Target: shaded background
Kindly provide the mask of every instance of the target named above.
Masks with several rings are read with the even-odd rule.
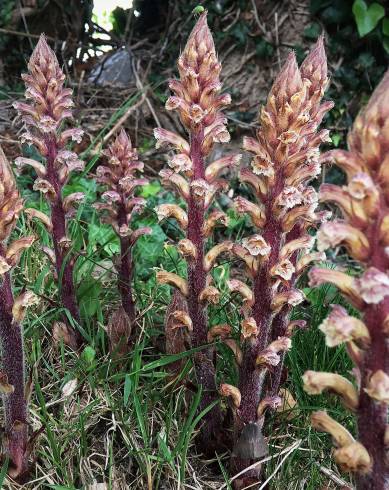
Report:
[[[76,94],[77,106],[76,118],[82,119],[88,137],[83,144],[95,146],[100,141],[96,137],[103,128],[108,129],[124,114],[123,103],[133,98],[129,105],[138,104],[130,113],[124,124],[143,150],[147,151],[152,128],[160,123],[165,127],[177,127],[177,121],[163,109],[163,104],[168,95],[167,79],[175,74],[175,62],[193,25],[192,9],[199,3],[209,10],[209,21],[223,66],[222,78],[226,89],[231,93],[233,102],[227,113],[234,139],[240,138],[240,133],[250,127],[255,120],[259,104],[263,102],[275,76],[290,49],[294,49],[300,62],[321,31],[325,34],[332,82],[327,96],[335,101],[335,107],[326,123],[331,131],[333,146],[343,146],[345,133],[357,110],[364,102],[382,75],[389,59],[389,18],[376,13],[377,5],[383,10],[384,2],[365,2],[361,0],[305,0],[301,1],[245,0],[223,0],[196,2],[167,0],[135,0],[131,8],[125,8],[131,1],[106,2],[89,0],[2,0],[0,11],[0,133],[10,157],[18,152],[13,125],[15,114],[11,107],[12,100],[18,97],[22,88],[19,76],[40,33],[44,31],[63,65]],[[151,149],[147,156],[155,156]],[[107,11],[102,15],[104,4]],[[122,6],[114,8],[117,2]]]

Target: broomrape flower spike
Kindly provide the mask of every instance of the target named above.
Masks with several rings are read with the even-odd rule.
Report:
[[[260,112],[260,126],[255,138],[245,136],[242,147],[252,154],[251,166],[240,171],[240,180],[251,188],[253,197],[251,201],[238,197],[235,202],[236,211],[249,215],[256,233],[243,239],[241,245],[237,244],[233,248],[237,256],[244,260],[252,288],[251,294],[245,293],[250,302],[245,301],[243,310],[245,315],[256,328],[247,330],[247,320],[242,331],[242,343],[243,359],[240,367],[238,388],[241,394],[239,417],[235,418],[235,446],[238,442],[244,426],[257,422],[258,408],[267,395],[272,399],[278,396],[284,355],[290,346],[287,337],[291,335],[293,328],[288,328],[291,308],[305,300],[304,294],[295,287],[296,281],[306,266],[312,261],[323,258],[323,254],[308,254],[314,242],[306,231],[322,218],[316,211],[318,200],[317,194],[309,182],[320,172],[319,149],[321,143],[328,140],[328,131],[318,129],[324,115],[332,106],[331,102],[321,102],[328,83],[326,58],[322,36],[299,68],[294,53],[290,53],[268,96],[267,102]],[[237,488],[249,486],[260,480],[260,467],[247,472],[237,484]],[[253,461],[232,457],[233,472],[239,472],[251,465]],[[303,255],[304,260],[297,261],[299,255]]]
[[[0,390],[3,397],[5,425],[3,447],[6,455],[10,460],[9,473],[12,478],[22,481],[28,472],[29,443],[28,436],[28,411],[27,400],[25,396],[25,385],[26,381],[24,361],[23,342],[23,333],[20,322],[23,318],[27,306],[36,302],[36,297],[32,292],[26,291],[14,300],[12,290],[11,269],[18,264],[22,250],[28,248],[34,241],[34,237],[27,237],[8,243],[10,235],[16,224],[23,207],[9,163],[0,146],[0,262],[1,266],[0,297],[0,335],[2,370],[0,374]]]
[[[323,250],[336,246],[345,246],[352,257],[360,262],[363,272],[357,279],[333,270],[314,268],[310,274],[311,285],[326,282],[334,283],[361,313],[361,319],[352,317],[341,306],[335,306],[329,316],[320,327],[326,336],[326,344],[331,347],[345,342],[350,356],[355,365],[354,371],[359,388],[353,403],[345,403],[356,412],[358,441],[339,443],[334,435],[334,426],[338,432],[344,429],[336,423],[321,415],[313,418],[314,426],[332,434],[339,448],[334,451],[334,458],[343,470],[355,472],[357,490],[383,490],[387,488],[389,477],[389,467],[387,457],[387,417],[389,401],[389,354],[388,350],[389,286],[388,226],[389,222],[389,185],[388,160],[389,136],[388,132],[389,110],[389,70],[375,91],[365,109],[358,115],[348,137],[348,151],[336,150],[324,155],[323,159],[337,164],[347,175],[348,185],[341,188],[335,185],[323,184],[320,191],[321,201],[336,203],[343,215],[343,220],[323,225],[318,234],[318,249]],[[338,380],[336,374],[306,372],[304,378],[306,392],[317,393],[326,388],[331,389],[339,394],[343,400],[352,400],[350,386]],[[313,390],[312,379],[320,380],[321,387],[316,383],[317,390]],[[325,420],[317,423],[318,418]]]
[[[108,332],[112,333],[110,342],[111,348],[115,348],[113,339],[119,340],[123,345],[119,352],[125,354],[125,346],[129,346],[128,342],[130,335],[134,336],[134,332],[136,313],[132,290],[133,265],[132,260],[132,249],[137,240],[143,235],[151,233],[151,229],[147,227],[135,230],[131,230],[131,222],[135,214],[142,210],[145,204],[145,199],[135,196],[136,190],[149,182],[143,178],[138,178],[136,174],[143,170],[143,164],[138,157],[137,150],[132,147],[131,140],[123,129],[103,154],[107,160],[105,165],[97,166],[95,180],[104,186],[106,190],[102,195],[102,201],[94,206],[102,212],[104,221],[112,225],[119,238],[120,244],[120,250],[117,263],[118,277],[118,287],[121,297],[121,308],[116,312],[116,316],[120,317],[120,321],[115,317],[115,321],[122,334],[121,336],[114,332],[115,326],[111,320]],[[124,323],[128,328],[123,328]]]
[[[32,216],[41,220],[52,235],[55,255],[55,264],[62,303],[76,321],[80,323],[80,316],[76,299],[73,275],[74,259],[69,256],[70,248],[60,247],[67,239],[67,217],[73,214],[75,203],[80,201],[81,195],[73,196],[74,200],[68,198],[65,207],[61,192],[69,179],[71,171],[84,169],[84,164],[75,153],[66,149],[67,143],[71,141],[81,142],[83,131],[78,128],[63,129],[63,123],[72,117],[72,90],[64,87],[65,76],[60,67],[55,54],[47,44],[45,37],[41,35],[28,63],[28,73],[21,75],[26,87],[25,96],[28,103],[18,102],[14,104],[20,115],[25,126],[25,131],[21,138],[22,142],[35,146],[45,163],[43,164],[32,159],[19,158],[16,163],[19,170],[26,165],[33,166],[38,176],[34,184],[34,189],[40,191],[50,204],[51,217],[43,217],[40,212],[35,212]],[[81,344],[81,334],[67,323],[67,332],[64,338],[71,347],[76,348]]]
[[[169,160],[170,170],[164,169],[161,173],[164,184],[171,185],[186,202],[186,210],[174,205],[163,205],[157,208],[158,218],[174,217],[186,235],[185,239],[180,241],[178,248],[187,262],[188,280],[186,281],[171,273],[158,272],[157,278],[160,282],[170,284],[179,289],[186,298],[189,317],[193,328],[190,332],[191,347],[198,347],[207,343],[208,324],[207,315],[208,303],[216,304],[219,300],[221,294],[212,284],[211,271],[220,254],[231,251],[233,245],[229,242],[222,242],[210,250],[207,246],[207,238],[211,236],[216,224],[226,224],[227,220],[225,215],[219,211],[210,209],[216,193],[228,191],[228,184],[220,175],[239,164],[240,155],[230,155],[208,163],[206,159],[215,144],[229,141],[229,134],[226,127],[226,118],[222,112],[222,108],[230,103],[229,95],[220,93],[222,87],[220,80],[221,65],[218,61],[212,36],[207,24],[207,12],[202,12],[178,61],[179,80],[170,80],[169,87],[174,94],[166,101],[166,110],[177,111],[188,134],[188,140],[183,137],[162,128],[156,128],[154,132],[158,147],[168,146],[176,150],[176,156]],[[218,398],[212,352],[210,348],[196,355],[194,361],[197,380],[202,387],[203,393],[200,409],[205,409]],[[221,423],[220,407],[216,405],[203,418],[202,436],[205,447],[210,448],[209,441],[214,440]]]

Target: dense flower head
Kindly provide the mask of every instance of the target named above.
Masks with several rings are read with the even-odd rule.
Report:
[[[203,128],[205,136],[203,143],[203,153],[208,154],[214,142],[229,142],[229,135],[225,125],[227,121],[219,109],[229,104],[231,100],[229,94],[220,94],[222,86],[219,78],[221,70],[221,65],[217,58],[213,39],[207,24],[206,11],[200,17],[193,30],[182,53],[178,60],[178,65],[180,80],[171,80],[169,86],[175,95],[170,97],[166,103],[166,110],[178,110],[182,121],[189,131]]]
[[[68,142],[72,141],[80,143],[84,132],[79,128],[63,128],[63,122],[67,119],[72,118],[72,108],[74,104],[72,98],[72,89],[64,87],[65,76],[59,65],[56,55],[48,45],[44,35],[42,34],[30,58],[28,65],[29,73],[21,75],[26,85],[25,97],[28,102],[16,102],[14,106],[20,114],[25,126],[25,131],[21,136],[21,142],[35,146],[42,157],[53,160],[52,164],[58,175],[58,183],[61,187],[68,181],[70,172],[83,170],[85,164],[78,157],[76,153],[65,148]],[[17,162],[19,169],[29,164],[36,170],[39,178],[53,180],[53,175],[47,175],[45,165],[32,159],[19,158]]]
[[[320,144],[328,140],[328,130],[317,131],[324,115],[333,105],[329,102],[321,102],[328,83],[326,57],[322,36],[320,38],[299,69],[294,52],[290,54],[271,88],[266,104],[260,112],[260,125],[255,138],[245,136],[242,147],[254,155],[249,168],[241,169],[240,179],[251,186],[254,192],[256,204],[238,196],[233,203],[239,214],[248,214],[259,233],[242,240],[243,248],[235,247],[240,251],[240,257],[244,259],[244,248],[253,256],[260,254],[265,256],[270,262],[262,261],[262,267],[268,268],[269,284],[273,285],[274,311],[278,311],[281,304],[290,303],[291,296],[287,292],[293,290],[293,284],[298,276],[311,261],[323,259],[323,254],[308,254],[312,241],[307,249],[306,240],[299,239],[306,236],[306,230],[322,220],[322,214],[316,211],[318,204],[318,195],[314,188],[308,184],[320,170]],[[279,234],[284,244],[283,250],[287,249],[290,240],[291,250],[287,256],[277,256],[278,243],[270,243]],[[297,255],[301,249],[306,257],[296,265]],[[253,240],[258,236],[267,247],[258,248],[259,239]],[[360,246],[362,254],[366,252],[365,241]]]
[[[74,105],[71,96],[72,90],[64,87],[65,76],[59,65],[58,61],[54,53],[48,45],[44,36],[42,34],[30,58],[28,65],[29,73],[21,75],[26,85],[25,98],[31,102],[27,104],[16,103],[16,107],[20,112],[25,123],[36,130],[42,135],[55,133],[58,129],[60,124],[63,120],[72,116],[71,107]]]
[[[388,137],[389,125],[389,73],[388,71],[374,92],[366,108],[360,113],[356,119],[352,130],[349,135],[348,142],[350,152],[353,153],[367,165],[370,171],[377,170],[378,166],[388,164],[388,157],[389,141]]]
[[[137,188],[147,184],[147,180],[143,178],[139,178],[135,175],[143,169],[143,163],[139,160],[137,150],[133,148],[129,137],[123,129],[103,154],[107,159],[106,165],[99,166],[96,170],[96,181],[104,186],[108,189],[101,195],[104,202],[95,204],[95,208],[106,211],[105,220],[113,225],[115,229],[120,236],[125,236],[130,234],[129,224],[134,214],[140,211],[145,206],[145,200],[134,195]]]

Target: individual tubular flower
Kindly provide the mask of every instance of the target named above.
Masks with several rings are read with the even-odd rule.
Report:
[[[131,332],[133,337],[136,316],[135,305],[132,292],[132,278],[133,274],[132,249],[138,238],[143,235],[151,233],[151,228],[141,228],[134,231],[131,227],[131,222],[135,214],[139,212],[145,204],[145,199],[135,196],[136,189],[146,184],[148,180],[136,177],[137,173],[143,170],[143,164],[138,158],[137,150],[132,147],[130,139],[123,129],[111,145],[103,153],[107,159],[106,165],[97,166],[95,180],[106,188],[101,197],[103,202],[96,203],[95,207],[103,212],[103,220],[111,225],[119,237],[120,245],[119,257],[117,262],[118,278],[118,287],[121,297],[121,306],[127,317],[130,327],[126,330],[127,342]]]
[[[237,165],[240,159],[240,155],[231,155],[207,164],[206,159],[215,143],[229,142],[229,134],[226,127],[226,118],[220,110],[231,102],[228,94],[220,94],[222,86],[219,79],[221,66],[217,59],[215,48],[211,33],[208,27],[205,12],[199,18],[178,61],[180,80],[171,80],[169,86],[174,94],[166,101],[166,110],[176,110],[189,135],[188,141],[183,137],[159,127],[154,132],[158,147],[168,146],[174,149],[176,154],[169,162],[170,170],[164,169],[161,173],[163,183],[173,187],[184,200],[186,205],[185,210],[177,205],[162,205],[157,208],[158,218],[169,217],[177,220],[181,230],[185,233],[185,239],[180,241],[178,248],[187,262],[188,280],[180,279],[177,275],[160,271],[156,277],[159,281],[179,288],[186,298],[188,307],[188,313],[193,326],[190,337],[192,347],[199,347],[207,344],[207,307],[209,303],[215,304],[219,301],[220,293],[212,283],[211,271],[221,253],[229,252],[232,247],[231,242],[222,242],[208,250],[207,239],[211,237],[215,224],[227,224],[226,217],[220,210],[212,209],[212,203],[216,194],[228,188],[226,180],[221,177],[222,173]],[[197,382],[202,386],[203,395],[199,409],[203,410],[219,398],[215,380],[215,371],[211,349],[206,349],[195,355],[194,359]],[[207,447],[209,441],[213,440],[221,422],[220,407],[217,405],[205,415],[202,435]]]
[[[23,334],[20,322],[24,316],[26,307],[36,302],[36,297],[32,292],[26,291],[15,299],[12,292],[11,269],[19,263],[20,253],[14,254],[15,250],[21,251],[31,245],[33,241],[33,237],[27,237],[8,243],[10,235],[16,224],[19,215],[23,208],[23,203],[19,195],[11,169],[0,146],[0,273],[1,277],[0,286],[0,336],[2,369],[0,373],[0,390],[3,399],[5,420],[5,424],[3,448],[10,461],[9,473],[12,478],[21,480],[25,477],[28,470],[28,459],[30,448],[28,437],[28,408],[25,393],[25,373],[23,343]]]
[[[235,254],[245,261],[247,274],[252,284],[252,294],[244,293],[245,315],[253,318],[257,327],[257,335],[248,335],[243,331],[243,359],[240,370],[238,387],[242,397],[235,428],[236,444],[244,426],[257,421],[258,406],[267,395],[272,399],[278,396],[284,355],[289,346],[285,343],[278,348],[277,339],[286,339],[293,332],[288,326],[292,307],[304,301],[305,297],[296,287],[296,280],[310,262],[323,259],[323,254],[309,254],[314,241],[307,231],[322,218],[316,211],[318,197],[313,187],[308,184],[320,171],[319,148],[321,143],[328,140],[328,130],[317,130],[324,116],[332,106],[332,102],[321,102],[328,82],[326,59],[322,37],[299,68],[294,53],[290,54],[275,82],[260,115],[260,126],[255,138],[244,137],[243,148],[253,154],[250,167],[240,170],[241,181],[252,189],[253,200],[249,201],[238,197],[235,202],[236,210],[250,217],[255,233],[234,246]],[[252,484],[259,479],[259,468],[247,472],[243,486]],[[253,462],[232,457],[232,463],[235,471],[243,470]],[[247,312],[247,297],[250,297],[251,307]]]
[[[38,211],[32,216],[39,219],[43,217],[42,222],[52,236],[55,255],[55,265],[62,304],[70,313],[74,320],[81,322],[76,298],[73,274],[74,260],[71,254],[71,242],[67,235],[67,218],[73,214],[75,203],[80,200],[80,194],[69,196],[65,205],[62,194],[63,190],[73,170],[83,170],[84,164],[73,151],[69,151],[66,146],[69,141],[80,142],[83,132],[80,128],[63,129],[63,122],[72,117],[72,90],[64,87],[65,76],[60,67],[54,52],[49,47],[43,34],[32,54],[28,64],[29,73],[22,75],[26,87],[25,96],[28,103],[18,102],[14,104],[25,125],[25,131],[20,138],[22,142],[35,146],[45,163],[41,163],[32,159],[18,158],[15,162],[19,169],[27,165],[33,167],[37,175],[33,189],[41,191],[51,208],[51,217],[41,216]],[[77,348],[81,342],[81,335],[68,323],[65,337],[73,348]]]
[[[326,345],[333,346],[345,342],[349,354],[355,365],[354,370],[358,391],[329,373],[317,373],[309,372],[304,375],[305,389],[311,393],[320,393],[319,389],[312,391],[312,379],[320,380],[321,388],[327,388],[337,392],[343,400],[355,391],[356,398],[350,407],[356,412],[358,443],[349,436],[349,441],[339,441],[335,434],[345,430],[326,416],[314,414],[313,426],[332,434],[338,448],[334,452],[335,459],[343,470],[356,473],[356,490],[383,490],[387,488],[389,480],[387,425],[389,398],[389,331],[387,326],[389,317],[389,265],[387,228],[389,221],[389,183],[388,164],[389,134],[388,130],[389,112],[389,72],[387,72],[365,108],[358,116],[348,137],[348,151],[337,150],[323,156],[323,160],[332,161],[346,172],[348,184],[341,188],[335,185],[323,184],[320,193],[322,201],[335,203],[343,212],[343,221],[330,224],[324,224],[318,234],[318,248],[322,250],[338,245],[344,245],[352,257],[359,261],[362,271],[360,277],[351,277],[343,273],[327,269],[313,269],[310,274],[311,284],[330,282],[338,286],[342,293],[360,312],[360,319],[351,316],[341,306],[335,306],[329,316],[320,327],[326,337]],[[333,231],[339,226],[339,235]]]

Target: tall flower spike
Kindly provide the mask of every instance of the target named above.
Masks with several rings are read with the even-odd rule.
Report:
[[[252,204],[243,206],[241,197],[236,198],[236,209],[250,215],[256,234],[242,240],[242,246],[235,245],[235,253],[246,262],[247,275],[252,281],[251,311],[246,314],[254,319],[258,329],[258,336],[243,338],[243,361],[240,369],[238,386],[242,396],[239,415],[235,420],[236,443],[244,426],[256,422],[258,407],[267,394],[272,398],[278,396],[285,348],[276,353],[270,347],[280,338],[284,338],[292,332],[288,329],[291,307],[304,300],[304,295],[294,286],[306,264],[323,256],[319,254],[309,256],[305,262],[298,262],[299,255],[307,255],[314,242],[306,231],[320,219],[315,212],[318,200],[316,192],[308,183],[320,172],[319,155],[319,145],[328,139],[328,131],[318,129],[324,115],[332,106],[331,102],[321,102],[327,83],[327,66],[322,36],[299,69],[294,53],[290,53],[268,96],[267,102],[260,112],[260,127],[255,138],[245,137],[242,146],[253,155],[249,168],[242,169],[240,174],[242,182],[250,184],[253,194]],[[260,469],[256,468],[246,473],[241,486],[251,485],[260,478]],[[253,462],[232,457],[233,470],[239,472]],[[260,210],[261,219],[253,218],[253,208]],[[271,376],[267,375],[271,365]]]
[[[41,35],[28,63],[29,73],[22,75],[26,88],[25,95],[27,103],[15,102],[15,107],[18,111],[25,125],[25,131],[21,137],[21,142],[36,146],[45,164],[29,159],[19,158],[16,162],[19,168],[30,164],[35,170],[38,176],[34,185],[34,189],[39,190],[47,200],[51,209],[51,220],[52,228],[48,230],[52,235],[55,255],[55,264],[62,303],[76,321],[80,322],[79,310],[76,300],[73,272],[73,267],[74,260],[68,246],[63,246],[69,243],[67,235],[67,217],[71,215],[74,209],[74,203],[80,200],[80,195],[72,202],[68,200],[66,210],[62,195],[63,187],[68,181],[71,171],[83,169],[84,165],[75,152],[65,149],[69,141],[81,142],[82,132],[80,128],[63,129],[63,122],[72,117],[71,108],[73,104],[71,95],[73,90],[64,87],[65,76],[60,67],[55,54],[47,44],[45,37]],[[65,337],[73,348],[77,348],[81,342],[81,335],[68,324]],[[47,226],[47,219],[42,222]]]
[[[212,284],[210,272],[220,252],[230,251],[231,247],[230,243],[220,244],[207,254],[207,238],[211,236],[217,220],[225,224],[226,220],[222,214],[208,211],[217,192],[224,191],[228,188],[227,182],[220,177],[220,173],[227,171],[239,162],[239,156],[233,155],[219,159],[207,165],[205,159],[210,153],[215,143],[229,142],[229,134],[226,127],[226,119],[220,110],[230,103],[230,95],[220,93],[222,87],[220,80],[221,65],[217,58],[213,39],[207,24],[206,11],[199,18],[178,61],[180,80],[171,80],[169,86],[174,94],[166,101],[166,110],[176,110],[189,135],[188,142],[180,136],[160,128],[154,131],[158,147],[166,144],[173,148],[177,154],[169,163],[171,171],[163,170],[164,183],[171,183],[186,203],[186,214],[178,207],[158,208],[157,212],[162,218],[164,214],[177,218],[187,236],[179,243],[179,248],[187,263],[188,279],[184,289],[176,277],[169,283],[181,287],[187,298],[188,312],[193,328],[191,332],[191,343],[194,348],[207,344],[207,304],[218,302],[220,294]],[[199,409],[203,410],[219,398],[215,380],[215,371],[211,349],[207,349],[196,355],[194,360],[197,380],[204,392]],[[204,447],[210,448],[210,443],[220,426],[221,420],[220,407],[217,405],[205,415],[202,432]],[[166,275],[158,273],[159,281],[168,282]]]
[[[120,245],[119,257],[117,262],[118,278],[118,287],[121,297],[122,316],[126,317],[121,320],[130,323],[125,332],[127,336],[124,345],[128,345],[130,332],[134,338],[134,330],[136,314],[132,290],[133,265],[132,260],[132,248],[140,236],[151,233],[151,228],[143,228],[135,230],[130,229],[133,216],[142,209],[146,202],[143,198],[135,196],[135,191],[141,186],[147,184],[147,180],[136,176],[138,172],[143,170],[143,164],[138,158],[137,150],[132,147],[130,139],[123,128],[112,144],[103,153],[107,160],[106,165],[97,166],[95,180],[106,188],[101,197],[103,201],[95,204],[96,208],[102,211],[104,221],[110,223],[119,237]]]
[[[10,459],[9,475],[15,479],[23,479],[28,470],[29,445],[28,440],[28,408],[25,393],[25,373],[23,343],[23,332],[19,321],[23,318],[24,308],[35,301],[35,296],[29,290],[14,300],[12,291],[11,270],[19,262],[20,254],[14,255],[13,250],[27,247],[33,243],[33,237],[19,239],[10,244],[7,243],[11,233],[15,226],[23,207],[9,163],[0,146],[0,273],[1,277],[0,286],[0,336],[2,369],[0,375],[0,390],[3,398],[5,421],[4,441],[3,445],[6,454]]]
[[[345,342],[350,356],[356,366],[353,371],[357,373],[359,390],[355,406],[357,422],[358,441],[336,450],[334,456],[341,469],[355,472],[357,490],[385,490],[389,481],[389,466],[387,456],[387,419],[389,400],[389,351],[388,326],[389,312],[389,257],[388,253],[389,193],[388,155],[389,145],[389,70],[374,92],[367,106],[358,116],[348,137],[348,151],[336,151],[323,156],[323,160],[331,160],[346,171],[348,185],[341,188],[333,185],[323,184],[321,192],[322,200],[334,202],[342,209],[345,224],[332,223],[330,229],[325,223],[318,235],[318,248],[322,250],[335,246],[337,241],[347,247],[349,254],[359,261],[363,271],[359,278],[352,278],[338,272],[338,278],[332,275],[336,272],[317,268],[311,272],[311,283],[333,282],[361,313],[361,319],[353,318],[342,307],[336,306],[320,328],[325,333],[327,345],[332,346]],[[339,240],[333,236],[334,226],[344,226],[344,236]],[[310,377],[306,372],[304,379],[307,391],[312,393]],[[315,378],[330,376],[323,373],[314,373]],[[355,238],[362,241],[356,246]],[[325,431],[333,433],[323,425]],[[365,253],[361,250],[367,246]]]

